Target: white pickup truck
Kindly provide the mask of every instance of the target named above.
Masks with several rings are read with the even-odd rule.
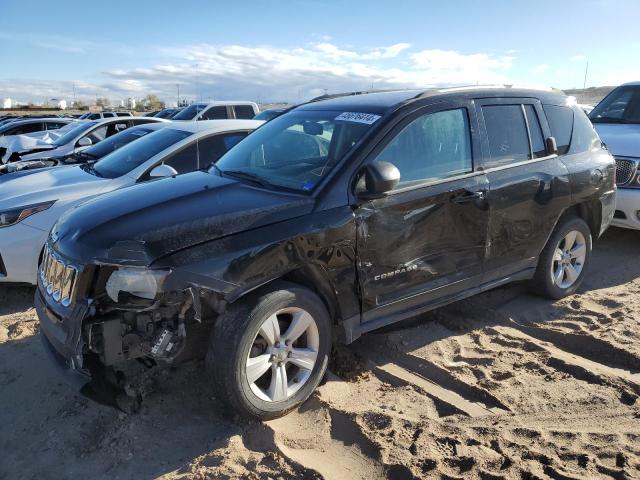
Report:
[[[217,101],[219,102],[201,103],[195,103],[187,107],[171,118],[172,121],[180,120],[185,121],[209,120],[232,119],[238,119],[247,120],[252,119],[260,112],[257,103],[246,101]]]

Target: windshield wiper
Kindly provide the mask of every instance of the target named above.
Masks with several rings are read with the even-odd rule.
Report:
[[[221,172],[222,174],[247,180],[255,183],[263,187],[268,187],[273,185],[261,177],[255,174],[249,172],[236,170],[225,170]]]

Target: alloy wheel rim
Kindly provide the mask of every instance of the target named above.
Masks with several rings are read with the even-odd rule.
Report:
[[[315,319],[308,311],[296,307],[288,307],[278,311],[264,320],[254,339],[245,363],[246,378],[254,395],[265,402],[281,402],[290,398],[307,383],[318,359],[319,343],[319,332]]]
[[[580,232],[576,230],[572,230],[565,235],[559,242],[554,252],[551,270],[551,275],[553,283],[561,289],[565,289],[574,285],[579,277],[583,269],[587,251],[585,236]]]

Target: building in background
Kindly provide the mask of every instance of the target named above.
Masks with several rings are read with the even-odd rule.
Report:
[[[11,109],[13,105],[12,99],[10,98],[4,98],[3,101],[3,109]]]
[[[59,100],[58,103],[58,108],[62,110],[66,110],[67,108],[67,101],[65,100]]]
[[[135,109],[136,107],[136,100],[133,98],[129,97],[127,100],[127,107],[131,109]]]

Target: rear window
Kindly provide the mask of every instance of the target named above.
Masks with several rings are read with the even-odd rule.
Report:
[[[253,119],[255,115],[255,113],[253,107],[249,105],[237,105],[233,108],[235,109],[235,114],[237,119]]]
[[[528,160],[530,156],[529,140],[522,105],[489,105],[481,107],[489,140],[490,158],[489,167],[493,167],[520,161]]]
[[[548,120],[552,136],[555,138],[558,149],[558,154],[561,155],[567,154],[571,141],[571,137],[573,128],[574,114],[573,110],[569,107],[552,105],[544,105],[543,108]]]

